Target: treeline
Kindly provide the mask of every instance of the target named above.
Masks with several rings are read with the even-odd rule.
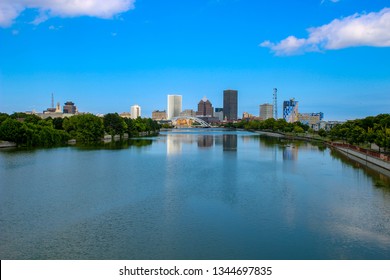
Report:
[[[390,114],[379,114],[381,115],[367,117],[363,119],[352,120],[335,126],[329,131],[321,129],[316,133],[325,139],[335,141],[340,140],[350,144],[357,145],[365,144],[369,145],[374,143],[381,149],[388,151],[390,148]],[[259,130],[286,133],[304,133],[306,132],[315,133],[309,126],[298,122],[292,123],[288,123],[283,119],[276,120],[272,118],[263,121],[255,120],[245,120],[235,123],[229,123],[224,126],[228,127],[239,128],[250,130]]]
[[[328,131],[327,135],[332,141],[337,140],[341,140],[346,142],[350,144],[358,145],[363,144],[370,144],[375,143],[379,148],[383,148],[386,152],[390,147],[390,114],[381,114],[374,117],[373,116],[367,117],[363,119],[352,120],[336,126],[329,132]]]
[[[43,119],[36,115],[21,113],[15,113],[11,115],[0,113],[0,140],[10,141],[23,146],[42,146],[47,147],[65,144],[70,139],[76,139],[77,143],[82,143],[86,144],[100,142],[105,134],[118,135],[123,136],[126,132],[130,137],[137,136],[143,132],[158,131],[159,127],[158,123],[150,119],[145,118],[129,119],[125,119],[121,117],[116,113],[111,113],[106,115],[102,118],[91,114],[85,114],[77,115],[67,118],[51,118]]]
[[[257,120],[243,120],[239,122],[235,123],[230,123],[226,124],[227,127],[231,127],[244,129],[249,130],[260,130],[276,132],[289,133],[291,132],[296,133],[303,133],[309,130],[310,128],[309,126],[304,124],[300,122],[290,123],[287,122],[283,119],[276,119],[271,118],[263,121]]]

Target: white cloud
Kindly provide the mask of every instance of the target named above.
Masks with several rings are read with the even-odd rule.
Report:
[[[63,26],[58,26],[51,25],[47,28],[50,30],[55,31],[62,29]]]
[[[26,9],[39,9],[39,15],[34,19],[33,24],[38,24],[46,20],[51,17],[57,16],[64,17],[89,16],[107,19],[111,18],[117,14],[122,13],[134,8],[135,0],[1,0],[0,5],[0,27],[6,27],[11,26],[16,18]]]
[[[278,43],[273,43],[266,41],[260,44],[260,46],[270,48],[277,56],[290,55],[295,55],[310,52],[329,50],[333,50],[351,47],[363,46],[382,47],[390,47],[390,8],[385,8],[378,12],[374,12],[367,14],[355,14],[351,16],[340,19],[336,19],[325,25],[308,29],[309,37],[299,39],[294,36],[290,36]]]

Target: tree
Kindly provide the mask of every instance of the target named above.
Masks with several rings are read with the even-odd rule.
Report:
[[[105,115],[103,119],[104,127],[105,131],[109,134],[113,136],[116,135],[123,135],[127,130],[127,125],[124,119],[121,117],[116,113],[110,113]]]
[[[324,137],[328,136],[327,135],[327,133],[325,129],[321,128],[318,132],[319,136]]]
[[[84,143],[92,143],[96,142],[101,141],[104,135],[104,127],[102,118],[95,116],[91,114],[85,114],[81,115],[77,115],[73,116],[68,119],[64,119],[63,126],[66,131],[74,138],[79,142]]]
[[[59,117],[55,118],[54,118],[52,122],[53,123],[53,127],[58,130],[63,130],[63,123],[64,119]]]
[[[364,143],[366,139],[366,133],[364,129],[359,126],[353,126],[348,132],[348,142],[351,144],[357,144]]]
[[[22,144],[24,142],[23,131],[22,126],[24,125],[19,121],[13,118],[9,118],[7,119],[1,123],[0,128],[0,139],[3,140],[14,142],[18,144]]]
[[[297,125],[295,125],[293,131],[293,132],[297,134],[300,133],[304,133],[304,129],[301,127]]]
[[[0,113],[0,126],[2,122],[9,118],[9,115],[5,113]]]

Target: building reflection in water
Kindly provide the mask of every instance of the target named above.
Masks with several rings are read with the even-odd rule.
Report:
[[[168,133],[166,141],[167,147],[167,155],[170,155],[181,154],[182,150],[182,141],[175,135],[176,136],[170,135]]]
[[[284,147],[283,152],[283,160],[289,160],[296,161],[298,158],[298,148],[291,145],[288,145]]]
[[[237,135],[224,134],[223,137],[223,151],[237,151]]]
[[[212,135],[199,135],[198,137],[197,144],[198,142],[198,147],[203,148],[208,148],[213,146],[214,144],[214,136]]]
[[[210,148],[214,146],[223,146],[223,151],[232,151],[237,152],[237,145],[238,139],[237,135],[230,134],[218,135],[198,135],[194,136],[193,134],[167,134],[166,136],[167,154],[170,155],[181,154],[183,149],[183,145],[192,145],[196,143],[198,148]]]

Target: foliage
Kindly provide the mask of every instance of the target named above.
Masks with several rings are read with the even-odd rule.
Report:
[[[322,137],[326,137],[327,135],[327,133],[325,129],[321,128],[318,132],[318,135]]]
[[[230,127],[241,128],[249,130],[261,130],[277,132],[284,132],[303,133],[309,130],[309,126],[301,123],[302,122],[288,123],[283,119],[276,120],[272,118],[266,120],[262,121],[258,120],[243,120],[237,123],[227,123],[224,127]]]
[[[101,141],[104,136],[105,131],[112,135],[128,133],[131,136],[137,136],[143,132],[154,132],[160,129],[159,124],[151,119],[142,118],[132,119],[123,119],[116,113],[107,114],[103,119],[91,114],[85,114],[75,115],[68,118],[50,118],[43,119],[36,115],[21,113],[14,113],[10,115],[4,113],[0,113],[0,139],[12,142],[24,146],[43,146],[47,147],[65,144],[70,139],[76,139],[77,143],[87,144]]]
[[[135,119],[125,119],[125,121],[127,125],[127,133],[131,136],[138,136],[140,132],[154,131],[158,131],[160,128],[159,124],[155,121],[149,118],[143,118],[139,117]]]
[[[60,131],[55,129],[52,125],[51,120],[41,120],[37,122],[35,118],[26,118],[22,121],[18,120],[14,117],[10,117],[2,122],[0,126],[0,139],[9,141],[14,142],[19,145],[34,146],[44,146],[48,147],[53,146],[64,144],[68,140],[69,136],[65,131]]]
[[[77,142],[86,143],[92,143],[96,142],[101,141],[104,135],[104,127],[102,118],[95,116],[91,114],[83,114],[81,115],[74,115],[67,119],[64,119],[63,126],[64,130],[70,134],[72,138],[76,139]]]
[[[347,122],[343,124],[335,126],[329,133],[332,140],[341,140],[353,144],[374,143],[380,147],[386,150],[390,149],[390,114],[381,114],[374,117],[370,116],[363,119],[359,119]]]
[[[104,128],[105,132],[113,136],[116,135],[123,135],[127,130],[127,125],[124,119],[117,114],[119,113],[109,113],[104,116],[103,119]]]

